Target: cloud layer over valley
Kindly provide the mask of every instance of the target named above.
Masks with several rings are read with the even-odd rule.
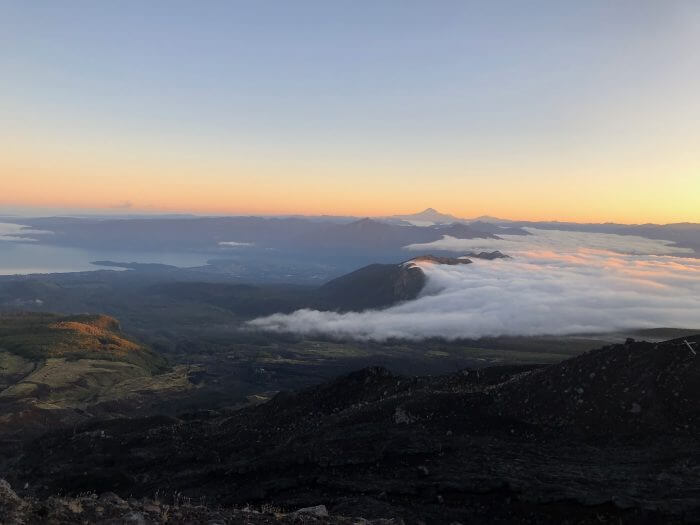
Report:
[[[687,251],[668,242],[637,237],[606,234],[533,230],[531,236],[504,239],[444,240],[419,249],[423,254],[449,243],[460,251],[498,249],[509,253],[514,258],[490,261],[474,260],[474,264],[463,266],[448,266],[420,263],[428,278],[426,286],[419,298],[384,310],[344,313],[300,310],[288,315],[278,314],[252,321],[250,325],[259,329],[308,335],[321,334],[362,339],[384,340],[393,337],[415,339],[439,336],[449,338],[478,338],[483,336],[597,333],[626,329],[661,327],[700,327],[700,259],[675,256]]]
[[[458,252],[488,250],[499,250],[505,253],[515,254],[537,250],[555,250],[560,253],[567,253],[575,251],[579,248],[587,248],[612,251],[623,254],[653,255],[694,254],[693,249],[675,246],[673,242],[632,235],[622,235],[606,233],[595,233],[529,228],[523,228],[532,234],[528,236],[512,235],[499,235],[500,239],[460,239],[452,237],[446,235],[440,240],[429,243],[408,245],[405,249],[426,253],[432,251],[447,251]]]

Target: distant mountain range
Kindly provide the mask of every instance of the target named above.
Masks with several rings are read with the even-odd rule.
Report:
[[[500,232],[511,234],[515,231],[522,235],[528,235],[527,231],[513,228],[504,228],[493,224],[480,223],[475,226],[458,222],[426,226],[404,225],[367,218],[349,223],[332,225],[296,239],[297,243],[310,249],[317,248],[332,250],[336,253],[401,253],[406,246],[413,244],[434,242],[448,236],[460,239],[497,239]]]
[[[145,250],[190,250],[237,255],[270,248],[287,252],[353,254],[373,258],[377,255],[401,254],[406,245],[433,242],[447,235],[462,239],[485,238],[498,238],[498,234],[528,234],[525,230],[478,221],[471,224],[456,221],[421,226],[369,218],[346,222],[311,220],[295,218],[223,217],[217,218],[122,219],[118,220],[104,219],[99,220],[67,218],[30,219],[22,221],[36,230],[30,235],[41,243],[82,248]]]
[[[459,238],[493,238],[502,235],[528,235],[526,228],[551,229],[621,234],[672,240],[680,245],[700,249],[700,225],[684,223],[664,225],[583,224],[566,222],[547,222],[507,221],[493,217],[484,216],[472,219],[464,219],[429,208],[419,213],[372,218],[300,217],[265,217],[243,216],[221,217],[192,217],[84,218],[59,217],[37,218],[5,218],[9,222],[26,225],[36,231],[26,234],[42,243],[83,248],[97,248],[146,250],[195,250],[216,253],[230,253],[234,246],[237,252],[268,248],[307,252],[310,248],[322,250],[328,248],[366,254],[370,251],[395,253],[408,244],[431,242],[447,235]],[[24,236],[21,230],[16,235]]]

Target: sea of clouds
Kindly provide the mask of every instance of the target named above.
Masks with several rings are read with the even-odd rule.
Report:
[[[264,330],[312,335],[320,334],[378,341],[394,338],[419,339],[438,336],[450,339],[506,335],[522,335],[602,333],[626,329],[661,327],[700,328],[700,259],[689,257],[693,251],[677,247],[667,241],[609,234],[535,230],[528,236],[505,236],[501,239],[456,239],[448,237],[433,243],[407,247],[415,252],[426,253],[439,249],[458,252],[499,249],[513,257],[491,261],[475,259],[472,265],[450,266],[420,263],[428,282],[418,299],[385,309],[353,313],[326,312],[306,309],[287,314],[278,314],[250,321],[249,326]]]

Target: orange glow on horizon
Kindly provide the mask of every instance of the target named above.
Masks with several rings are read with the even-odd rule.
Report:
[[[195,156],[95,151],[89,148],[45,148],[40,152],[25,143],[0,157],[0,206],[60,208],[136,213],[188,213],[220,215],[325,215],[378,216],[415,213],[429,206],[464,219],[487,215],[511,220],[640,223],[700,222],[700,171],[700,161],[672,165],[659,158],[655,163],[617,162],[569,169],[566,177],[559,176],[567,166],[552,162],[521,162],[515,168],[509,164],[454,162],[440,164],[430,158],[387,160],[341,158],[314,160],[292,155],[271,160],[260,153],[237,159]]]

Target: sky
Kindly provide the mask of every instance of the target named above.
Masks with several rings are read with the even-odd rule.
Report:
[[[0,211],[34,208],[156,213],[384,215],[415,212],[430,206],[463,218],[488,214],[513,219],[600,222],[700,222],[700,1],[408,1],[120,1],[2,1],[0,8]]]

